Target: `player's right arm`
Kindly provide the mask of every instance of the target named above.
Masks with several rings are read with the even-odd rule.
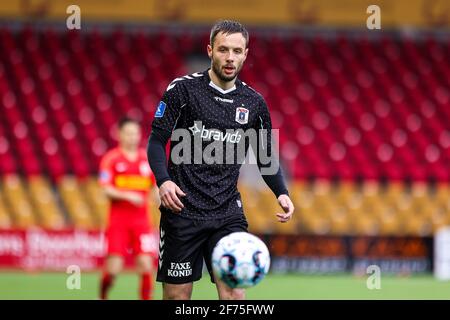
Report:
[[[143,206],[145,202],[143,197],[140,193],[131,191],[120,190],[113,185],[113,172],[112,165],[113,157],[111,153],[105,155],[100,164],[99,184],[100,184],[104,193],[109,199],[114,200],[122,200],[127,201],[137,206]]]
[[[181,212],[184,206],[180,199],[185,193],[172,181],[167,169],[167,162],[166,147],[176,123],[181,115],[182,109],[186,104],[183,98],[181,86],[175,79],[168,87],[156,111],[152,126],[152,132],[150,136],[147,148],[147,155],[150,166],[155,176],[157,184],[159,188],[159,194],[162,206],[174,212]]]

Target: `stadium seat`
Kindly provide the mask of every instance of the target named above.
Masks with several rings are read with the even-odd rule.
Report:
[[[37,226],[37,217],[36,217],[32,206],[25,190],[24,184],[22,180],[19,176],[15,175],[8,175],[3,177],[2,182],[5,199],[5,203],[7,204],[7,207],[11,209],[11,216],[13,224],[16,228],[22,229],[34,226]]]
[[[2,192],[0,192],[0,229],[8,229],[12,227],[12,223],[11,218],[4,201],[2,196]]]
[[[35,176],[28,179],[28,184],[31,200],[38,214],[38,223],[41,227],[54,230],[61,229],[65,227],[64,217],[61,211],[57,205],[57,201],[48,181],[44,178],[40,176]]]
[[[261,205],[261,196],[259,192],[253,188],[249,186],[244,184],[240,184],[239,187],[240,193],[242,198],[242,202],[248,223],[249,223],[249,230],[253,232],[273,233],[275,219],[267,209],[267,208]]]
[[[57,187],[62,198],[65,207],[69,215],[70,220],[73,225],[77,228],[89,230],[95,228],[94,216],[91,212],[82,193],[80,185],[76,178],[72,176],[64,176],[58,183]]]
[[[93,214],[94,223],[96,227],[104,229],[106,227],[108,216],[107,218],[108,201],[102,191],[95,177],[90,177],[79,181],[80,186],[80,190],[85,196]]]

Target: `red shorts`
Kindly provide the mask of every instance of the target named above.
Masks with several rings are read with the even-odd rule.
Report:
[[[130,254],[135,255],[144,254],[148,254],[154,257],[158,257],[158,234],[152,230],[148,224],[144,223],[135,223],[133,224],[129,223],[119,223],[111,224],[106,231],[107,251],[108,255],[112,255],[114,254],[124,256]]]

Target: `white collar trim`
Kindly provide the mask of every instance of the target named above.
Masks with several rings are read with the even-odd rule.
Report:
[[[218,86],[211,80],[209,83],[209,85],[220,92],[220,93],[225,94],[229,93],[235,90],[236,89],[236,85],[235,85],[229,89],[225,90]]]

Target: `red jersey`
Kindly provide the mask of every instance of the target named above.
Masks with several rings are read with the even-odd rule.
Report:
[[[148,221],[148,203],[149,193],[152,187],[156,185],[155,178],[149,166],[145,149],[139,148],[138,155],[135,160],[128,159],[120,148],[116,147],[105,154],[101,160],[100,167],[99,181],[101,185],[110,185],[120,190],[132,191],[141,193],[145,200],[145,204],[139,207],[125,200],[111,200],[110,211],[110,224],[131,222],[130,220]]]

